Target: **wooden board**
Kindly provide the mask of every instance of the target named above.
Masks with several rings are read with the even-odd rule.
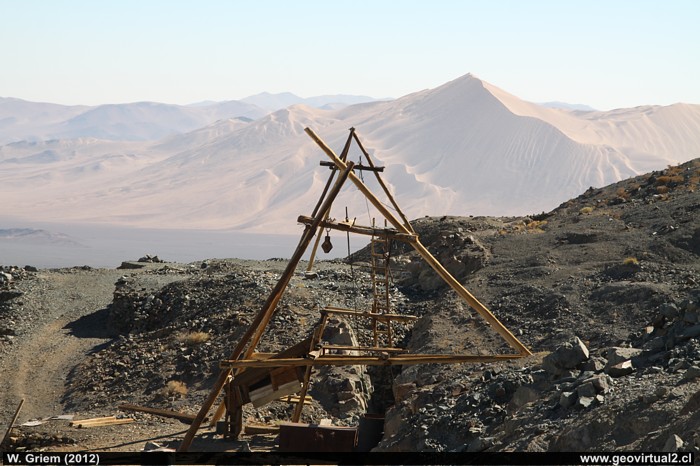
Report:
[[[123,404],[119,405],[119,410],[142,412],[170,418],[174,418],[186,423],[192,423],[196,416],[184,413],[169,410],[146,407],[130,404]]]

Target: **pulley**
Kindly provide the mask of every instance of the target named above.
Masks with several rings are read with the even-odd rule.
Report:
[[[332,250],[333,246],[331,242],[330,235],[330,227],[327,231],[326,237],[324,241],[321,246],[323,251],[326,253],[328,253]]]

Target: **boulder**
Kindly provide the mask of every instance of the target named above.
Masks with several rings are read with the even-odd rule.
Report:
[[[556,376],[561,374],[566,371],[574,368],[589,358],[589,351],[585,344],[577,337],[572,340],[564,344],[548,355],[543,359],[542,366],[549,373]]]
[[[690,366],[686,371],[683,376],[683,381],[690,381],[696,379],[700,376],[700,367],[696,366]]]
[[[576,392],[579,397],[588,397],[593,398],[596,396],[597,392],[596,388],[591,381],[582,384],[578,386]]]
[[[562,392],[560,395],[559,401],[559,405],[564,408],[567,408],[572,406],[576,403],[577,396],[576,392]]]
[[[612,347],[607,349],[607,363],[604,372],[613,377],[618,377],[626,375],[634,371],[635,367],[632,360],[638,357],[642,352],[642,350],[637,348],[619,347]]]
[[[583,409],[590,407],[596,400],[596,398],[594,397],[579,397],[577,401],[576,406]]]
[[[631,360],[627,360],[620,363],[610,367],[606,367],[606,373],[612,377],[621,377],[629,374],[634,372],[635,370]]]
[[[673,433],[668,439],[664,445],[663,450],[665,452],[676,452],[682,449],[684,445],[684,441],[677,435]]]

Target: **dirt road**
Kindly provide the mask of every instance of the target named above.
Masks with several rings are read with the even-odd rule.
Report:
[[[13,325],[15,334],[11,344],[1,343],[0,364],[0,430],[4,433],[20,400],[25,399],[17,424],[33,419],[43,419],[63,414],[74,414],[77,418],[86,417],[86,413],[63,413],[63,401],[66,380],[75,366],[87,355],[109,342],[113,338],[107,325],[107,305],[111,303],[115,282],[127,271],[112,269],[91,269],[74,268],[57,270],[43,270],[15,283],[16,288],[24,292],[0,318],[5,319],[4,326]],[[181,278],[175,276],[144,275],[145,282],[155,281],[160,284]],[[128,442],[129,438],[122,440],[108,434],[102,443],[102,447]],[[40,429],[58,430],[65,429],[67,422],[52,421],[53,427],[46,424]],[[84,445],[84,435],[72,435]],[[121,429],[122,433],[129,434],[134,429]],[[115,412],[99,413],[112,416]],[[126,272],[140,275],[141,271]],[[183,430],[179,425],[174,430]]]

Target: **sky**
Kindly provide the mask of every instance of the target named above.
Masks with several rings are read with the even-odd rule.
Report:
[[[153,101],[178,104],[239,99],[262,92],[291,92],[302,97],[330,94],[366,95],[377,98],[397,97],[439,85],[469,73],[527,101],[538,102],[558,101],[588,105],[601,110],[650,104],[700,103],[700,2],[696,0],[661,1],[657,0],[526,0],[357,0],[353,2],[302,0],[99,0],[0,0],[0,96],[72,105]]]

